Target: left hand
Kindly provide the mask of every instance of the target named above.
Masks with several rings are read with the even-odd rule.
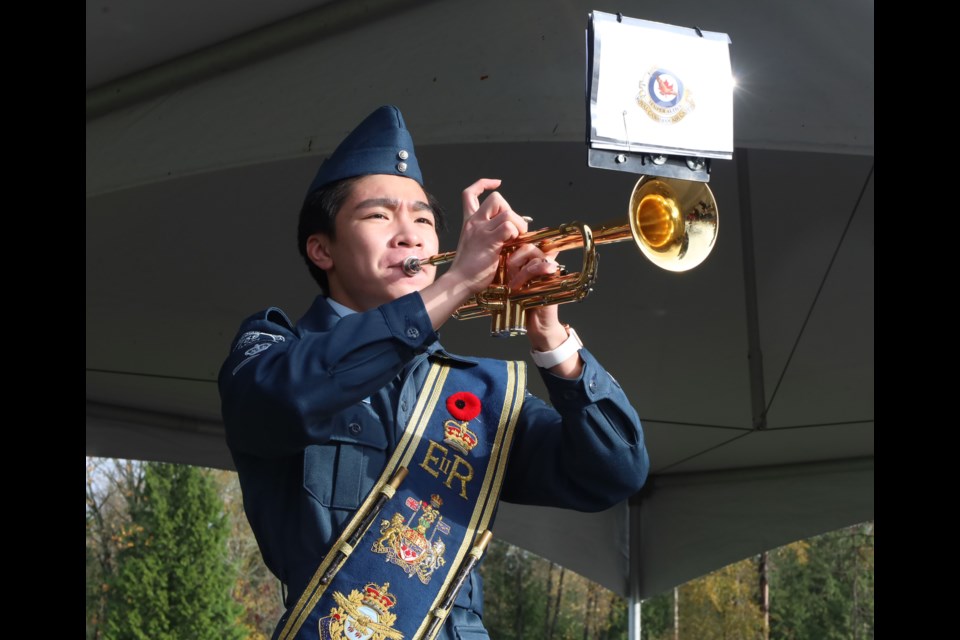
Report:
[[[522,244],[507,258],[507,281],[509,289],[514,290],[522,287],[534,278],[556,274],[560,268],[555,259],[558,252],[544,253],[540,248],[532,244]],[[538,351],[549,351],[561,345],[568,337],[566,330],[559,320],[557,305],[530,308],[526,312],[526,329],[532,348]]]

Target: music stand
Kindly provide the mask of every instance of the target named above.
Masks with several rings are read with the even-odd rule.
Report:
[[[730,159],[733,153],[732,110],[733,79],[729,56],[730,39],[726,34],[692,29],[594,11],[589,16],[587,32],[587,116],[588,166],[648,175],[704,182],[709,182],[711,158]]]

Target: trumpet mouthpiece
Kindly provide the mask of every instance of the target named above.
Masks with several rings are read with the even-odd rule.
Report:
[[[402,266],[403,271],[409,276],[417,275],[422,269],[419,258],[415,256],[409,256],[403,261]]]

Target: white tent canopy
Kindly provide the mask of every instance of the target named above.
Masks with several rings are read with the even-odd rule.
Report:
[[[598,286],[584,302],[565,306],[561,313],[628,392],[643,421],[653,467],[648,487],[630,503],[594,515],[504,504],[494,535],[554,560],[622,594],[647,597],[743,557],[804,537],[873,518],[873,2],[772,3],[759,1],[647,3],[404,1],[310,2],[306,0],[87,3],[87,454],[231,467],[220,419],[215,375],[241,318],[272,304],[299,318],[316,292],[295,247],[296,216],[306,187],[322,160],[362,117],[383,103],[398,104],[413,135],[428,188],[442,200],[457,227],[460,190],[480,177],[502,177],[504,197],[543,227],[580,219],[592,225],[626,220],[627,200],[637,176],[586,167],[584,30],[591,10],[730,34],[736,80],[734,160],[714,161],[710,185],[719,202],[720,232],[713,254],[695,270],[680,274],[658,270],[627,243],[601,248]],[[447,323],[442,340],[452,351],[522,359],[526,341],[489,339],[486,320]],[[455,248],[455,231],[442,240],[444,249]]]

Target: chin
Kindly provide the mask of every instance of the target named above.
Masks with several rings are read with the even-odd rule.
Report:
[[[393,299],[395,299],[414,292],[418,292],[427,286],[429,283],[422,282],[420,283],[409,283],[397,286],[392,289]]]
[[[395,279],[391,282],[391,288],[400,288],[408,290],[406,291],[420,290],[434,282],[435,278],[433,274],[426,271],[421,271],[420,273],[410,276],[403,274],[402,277]]]

